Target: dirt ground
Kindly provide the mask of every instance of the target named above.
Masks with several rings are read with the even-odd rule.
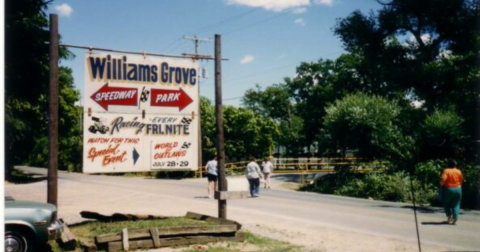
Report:
[[[288,242],[302,247],[302,251],[341,252],[349,251],[356,252],[403,252],[418,251],[418,245],[416,240],[407,240],[401,237],[397,239],[379,234],[362,233],[331,226],[300,222],[295,218],[286,218],[273,214],[267,216],[253,210],[246,211],[240,208],[230,207],[230,217],[235,220],[241,220],[244,229],[258,235]],[[140,197],[138,193],[134,193],[116,188],[110,189],[102,184],[90,184],[79,191],[78,189],[83,184],[79,182],[67,181],[61,181],[62,192],[59,196],[63,211],[59,214],[69,223],[82,220],[78,216],[79,210],[78,201],[85,201],[82,207],[88,207],[92,210],[107,214],[112,204],[119,204],[119,199],[123,199],[131,194],[136,200],[127,205],[122,205],[122,212],[135,213],[136,209],[135,205],[148,205],[153,214],[172,216],[181,212],[191,211],[191,200],[182,200],[168,196],[153,194]],[[43,201],[46,197],[44,189],[46,185],[45,181],[37,183],[29,184],[5,184],[5,192],[17,199]],[[195,211],[206,212],[216,212],[216,205],[197,200]],[[452,251],[451,248],[442,247],[432,244],[422,243],[422,252]],[[278,183],[272,185],[272,189],[287,190],[293,185],[285,185]],[[177,249],[166,248],[147,251],[163,252],[170,251],[181,251],[186,248]],[[243,251],[251,251],[256,249],[244,244],[237,248]],[[163,199],[170,199],[170,207],[166,208],[162,204]],[[151,200],[152,195],[158,198],[155,202]],[[107,197],[112,199],[108,203],[104,201]],[[203,180],[197,182],[203,184]],[[380,223],[371,223],[376,225]]]

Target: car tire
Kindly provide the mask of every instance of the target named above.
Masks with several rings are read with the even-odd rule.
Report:
[[[33,251],[33,243],[31,237],[27,232],[23,232],[19,230],[15,229],[9,229],[7,226],[6,230],[4,243],[5,241],[5,252],[29,252]]]
[[[93,126],[91,126],[87,129],[92,133],[96,134],[96,130],[95,126],[91,125]]]

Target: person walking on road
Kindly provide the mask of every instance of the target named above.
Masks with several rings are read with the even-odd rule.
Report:
[[[264,158],[264,160],[262,164],[263,169],[263,173],[265,182],[265,184],[264,188],[266,188],[270,189],[270,176],[273,171],[273,165],[270,161],[269,158]]]
[[[250,190],[251,197],[259,197],[259,192],[260,180],[263,176],[261,171],[260,168],[256,162],[256,161],[255,157],[251,156],[250,161],[247,165],[246,170],[246,178],[248,179]]]
[[[443,172],[441,178],[441,185],[443,188],[443,192],[442,201],[447,218],[447,222],[451,224],[455,225],[458,219],[462,194],[462,190],[461,186],[463,182],[464,178],[462,172],[457,168],[457,164],[455,160],[449,158],[447,165],[448,166]]]
[[[213,192],[217,191],[218,174],[217,163],[218,165],[216,156],[215,154],[209,162],[208,161],[205,167],[205,171],[207,172],[208,183],[207,188],[208,197],[211,198],[210,190],[212,183],[213,185]]]

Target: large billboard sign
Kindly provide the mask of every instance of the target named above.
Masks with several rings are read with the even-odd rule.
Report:
[[[199,122],[198,64],[190,59],[174,59],[160,57],[97,53],[92,52],[85,56],[84,113],[84,145],[83,172],[89,173],[130,172],[168,170],[196,170],[198,159],[198,120]]]

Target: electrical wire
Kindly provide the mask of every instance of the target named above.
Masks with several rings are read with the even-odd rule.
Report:
[[[258,7],[257,7],[250,10],[243,12],[232,17],[221,20],[203,27],[196,30],[185,33],[186,34],[193,34],[197,33],[200,34],[205,33],[205,32],[214,28],[219,27],[236,20],[249,15],[256,12],[262,8]],[[181,40],[183,36],[181,36],[169,44],[160,51],[163,51],[169,48],[176,43]],[[295,10],[293,8],[292,10],[273,17],[266,20],[259,21],[258,23],[262,23],[269,20],[277,17],[282,16]],[[236,30],[229,32],[230,33],[237,32],[235,31],[240,30],[256,25],[257,23],[244,27],[242,27]],[[268,1],[267,5],[271,3],[275,2],[275,0],[273,0],[269,2]],[[176,48],[169,50],[168,52],[169,52],[176,49]]]
[[[227,82],[236,81],[248,78],[266,73],[282,69],[293,65],[297,65],[300,63],[296,62],[290,64],[277,67],[263,70],[255,73],[238,77],[232,78],[225,80]],[[341,50],[337,51],[322,55],[321,55],[317,57],[309,59],[311,60],[307,60],[305,61],[310,61],[327,56],[339,53],[343,51],[344,50]]]
[[[268,21],[284,16],[294,11],[295,10],[290,10],[292,11],[287,11],[279,14],[272,17],[267,18],[256,22],[239,28],[235,29],[222,33],[222,35],[226,36],[227,35],[252,27]]]
[[[254,8],[254,9],[247,11],[241,13],[232,17],[225,19],[219,21],[208,25],[196,30],[185,33],[186,34],[193,34],[197,33],[200,34],[205,32],[213,28],[225,25],[226,24],[235,20],[251,14],[259,10],[261,8]],[[169,44],[164,48],[163,47],[162,51],[167,49],[179,41],[184,37],[182,36],[181,36]]]

